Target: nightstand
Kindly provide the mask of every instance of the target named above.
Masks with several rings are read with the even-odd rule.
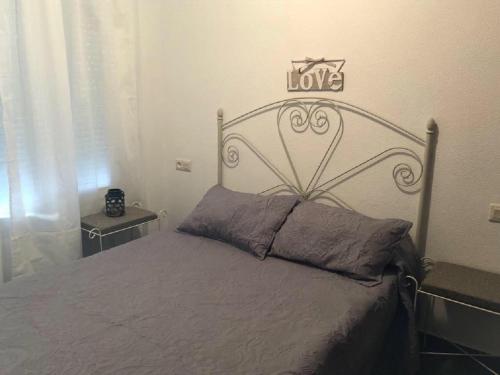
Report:
[[[428,273],[417,291],[421,295],[425,295],[429,297],[432,302],[437,299],[442,300],[495,316],[500,317],[500,275],[468,267],[445,262],[436,262]],[[428,355],[443,355],[454,356],[461,355],[469,357],[479,365],[493,374],[498,374],[481,360],[486,357],[498,358],[498,355],[471,352],[463,347],[454,343],[449,342],[457,351],[457,353],[453,352],[425,351],[421,354]],[[428,304],[429,308],[433,304]]]
[[[141,237],[146,231],[146,224],[157,222],[159,231],[161,228],[161,219],[167,215],[164,209],[157,214],[153,212],[136,206],[126,207],[124,215],[119,217],[108,217],[102,212],[97,213],[81,218],[82,244],[82,252],[83,258]]]

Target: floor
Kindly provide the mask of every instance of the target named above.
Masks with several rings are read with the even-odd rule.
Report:
[[[466,357],[437,356],[431,355],[423,355],[421,361],[421,370],[417,375],[491,375],[495,373],[491,372],[483,368],[471,359]],[[424,351],[434,351],[459,352],[455,347],[443,340],[431,336],[427,336]],[[484,358],[483,361],[485,363],[498,374],[500,374],[500,358]]]

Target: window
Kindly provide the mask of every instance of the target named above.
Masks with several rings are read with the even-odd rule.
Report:
[[[9,206],[9,190],[7,180],[7,159],[5,149],[6,145],[5,143],[6,141],[4,132],[3,121],[3,111],[2,102],[0,96],[0,219],[3,218],[8,217],[10,213]]]

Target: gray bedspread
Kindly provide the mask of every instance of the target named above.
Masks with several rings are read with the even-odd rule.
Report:
[[[369,374],[384,355],[381,348],[401,344],[391,331],[400,309],[396,272],[388,272],[380,285],[369,288],[343,276],[271,257],[262,262],[249,254],[217,241],[174,232],[155,234],[74,263],[10,282],[0,288],[0,374],[68,374],[300,374]]]

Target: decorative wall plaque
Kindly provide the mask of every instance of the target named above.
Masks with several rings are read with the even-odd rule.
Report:
[[[304,60],[292,60],[292,71],[287,72],[287,85],[288,91],[343,91],[344,81],[344,74],[341,70],[346,60],[326,60],[325,58],[315,59],[306,57]]]

